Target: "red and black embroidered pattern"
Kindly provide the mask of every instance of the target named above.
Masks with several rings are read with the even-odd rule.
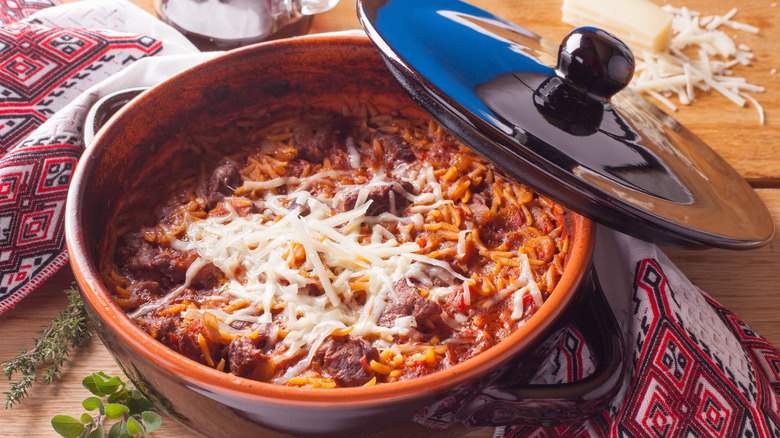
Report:
[[[536,384],[552,384],[572,382],[583,379],[592,373],[595,367],[592,354],[588,346],[587,340],[574,324],[569,324],[541,346],[539,350],[551,352],[530,380]],[[567,437],[604,437],[608,435],[611,422],[610,412],[617,410],[616,406],[608,408],[604,413],[585,418],[580,421],[553,426],[541,427],[532,423],[515,426],[507,429],[507,437],[533,437],[544,438]],[[546,346],[552,341],[551,349]]]
[[[637,264],[635,280],[633,319],[629,322],[626,344],[632,356],[628,389],[603,414],[555,427],[540,427],[526,424],[508,428],[502,434],[508,437],[664,437],[780,437],[780,352],[732,314],[693,286],[683,290],[675,290],[670,286],[666,275],[656,260],[644,259]],[[576,369],[575,362],[588,359],[570,352],[581,350],[570,346],[568,340],[551,354],[559,366],[547,371],[562,376],[565,368]]]
[[[0,106],[0,151],[7,151],[33,130],[88,88],[113,74],[140,58],[151,55],[160,49],[161,43],[151,37],[69,29],[60,29],[31,24],[16,23],[0,27]]]
[[[4,273],[0,287],[0,310],[4,310],[9,299],[20,287],[35,288],[65,263],[63,227],[64,200],[70,178],[82,149],[75,136],[59,139],[47,139],[55,144],[48,144],[40,138],[35,144],[19,148],[0,159],[0,246],[11,249],[0,252],[0,271]]]
[[[758,380],[765,380],[742,345],[741,340],[723,318],[722,308],[712,303],[697,289],[673,291],[658,264],[652,260],[644,260],[639,265],[636,277],[635,319],[641,321],[634,335],[636,371],[627,400],[621,411],[616,431],[620,436],[706,436],[719,437],[742,436],[778,436],[778,414],[764,409],[767,404],[777,406],[778,394],[768,386],[757,387]],[[775,350],[763,340],[764,348]],[[685,294],[684,299],[679,299],[678,294]]]
[[[9,2],[0,2],[0,46],[0,178],[0,313],[10,308],[65,264],[63,221],[65,198],[71,175],[83,147],[80,131],[82,114],[73,114],[70,120],[33,132],[48,119],[89,88],[141,58],[155,54],[161,50],[162,42],[147,36],[107,31],[93,31],[50,27],[32,22],[23,23],[15,20],[55,2],[30,0]]]
[[[30,15],[39,10],[49,7],[61,4],[61,1],[57,0],[0,0],[0,25],[12,23]]]

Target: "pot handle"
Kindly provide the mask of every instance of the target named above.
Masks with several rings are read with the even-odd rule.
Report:
[[[85,121],[83,132],[83,138],[85,146],[89,145],[101,127],[122,107],[139,94],[148,88],[143,87],[138,88],[130,88],[111,93],[103,97],[93,104],[87,114]]]
[[[620,390],[625,370],[623,340],[620,334],[620,328],[596,277],[595,271],[591,269],[591,275],[584,283],[579,305],[570,306],[572,322],[577,326],[587,341],[597,365],[592,374],[579,381],[561,384],[508,384],[500,380],[485,388],[457,413],[459,418],[468,427],[505,426],[527,423],[553,425],[603,412]]]

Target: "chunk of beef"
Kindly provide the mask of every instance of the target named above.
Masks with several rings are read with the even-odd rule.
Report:
[[[329,377],[334,379],[340,386],[351,387],[363,385],[372,379],[375,373],[370,366],[370,361],[379,359],[378,350],[364,340],[347,336],[330,336],[319,346],[314,359],[320,366],[323,372]]]
[[[174,193],[172,194],[163,202],[154,209],[154,218],[155,222],[173,225],[180,223],[183,219],[181,210],[181,206],[187,204],[195,194],[193,191],[188,188],[174,188]]]
[[[315,125],[311,122],[303,122],[297,125],[293,128],[293,132],[297,153],[297,158],[316,164],[321,164],[328,152],[333,148],[344,144],[348,131],[346,119],[340,118]]]
[[[298,159],[287,161],[285,168],[288,176],[299,178],[303,174],[306,169],[312,167],[310,162]],[[280,186],[279,189],[283,189],[281,193],[286,189],[286,186]]]
[[[170,345],[171,335],[176,335],[180,318],[173,316],[158,316],[149,314],[139,317],[137,323],[153,337],[159,341],[166,345]]]
[[[208,263],[199,270],[192,279],[191,287],[203,290],[211,290],[220,285],[225,277],[222,271],[212,263]]]
[[[321,296],[325,293],[321,285],[317,283],[311,283],[300,287],[299,293],[314,297],[317,296]]]
[[[475,225],[478,229],[480,238],[485,245],[489,248],[494,248],[506,242],[512,231],[522,228],[525,224],[526,219],[522,209],[513,205],[502,206],[495,214],[484,204],[484,199],[475,197],[474,201],[469,204],[469,208],[472,214],[471,217]]]
[[[403,193],[413,193],[414,189],[410,182],[393,180],[388,183],[374,186],[370,188],[367,198],[367,202],[372,201],[366,212],[367,216],[377,216],[385,212],[391,212],[395,207],[395,211],[403,211],[411,202],[405,197]],[[346,211],[354,209],[359,195],[359,191],[354,191],[345,197],[344,205]]]
[[[145,240],[140,233],[133,233],[123,236],[118,246],[116,255],[118,264],[123,266],[131,272],[136,279],[161,283],[162,287],[173,283],[180,283],[184,281],[188,267],[196,258],[196,253],[185,253],[172,249],[162,248]]]
[[[170,249],[157,248],[157,252],[154,256],[151,263],[152,267],[169,279],[174,283],[183,283],[186,277],[186,272],[188,268],[196,258],[196,254],[187,254],[176,250]]]
[[[169,341],[169,346],[173,349],[186,357],[202,363],[206,363],[206,361],[200,346],[197,335],[202,334],[202,326],[197,319],[186,329],[178,326],[175,333],[173,333]]]
[[[395,295],[395,299],[388,302],[379,319],[378,325],[386,327],[392,327],[396,318],[404,316],[413,316],[417,323],[418,327],[424,327],[426,321],[441,314],[441,306],[433,301],[423,297],[416,286],[412,285],[405,279],[401,279],[394,284]]]
[[[390,157],[395,161],[411,162],[417,159],[412,149],[411,145],[400,136],[396,134],[389,134],[382,139],[384,147],[390,153]]]
[[[472,219],[477,226],[485,224],[493,220],[494,216],[490,209],[485,203],[484,198],[475,196],[472,202],[468,204]]]
[[[237,188],[242,185],[242,180],[238,166],[233,160],[227,160],[216,167],[209,178],[206,183],[205,191],[206,201],[210,209],[213,208],[227,196],[233,194]]]
[[[238,330],[243,330],[249,328],[252,324],[251,322],[239,320],[233,320],[229,325],[234,328]]]
[[[120,266],[124,266],[133,271],[148,269],[152,264],[152,260],[156,252],[155,248],[148,241],[144,240],[140,232],[126,234],[121,237],[117,245],[116,256],[117,262]]]
[[[530,212],[532,216],[534,221],[534,225],[541,231],[546,234],[553,230],[555,227],[553,220],[542,208],[535,206],[530,207]]]
[[[161,288],[159,283],[155,281],[142,281],[144,280],[131,283],[131,284],[125,288],[129,296],[123,305],[127,310],[138,307],[162,294],[166,293],[168,289]]]
[[[151,315],[140,316],[136,322],[153,337],[173,350],[178,352],[184,356],[202,363],[206,362],[198,341],[198,335],[203,333],[203,327],[199,320],[194,321],[189,324],[183,323],[181,318],[177,316],[170,316],[166,317]]]
[[[231,341],[228,347],[227,362],[231,373],[238,376],[263,381],[267,381],[273,374],[273,366],[270,361],[270,357],[264,352],[271,332],[271,324],[261,325],[259,332],[259,336],[252,338],[245,336],[238,337]]]

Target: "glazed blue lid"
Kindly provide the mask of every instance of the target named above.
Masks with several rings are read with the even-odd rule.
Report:
[[[358,16],[368,35],[381,52],[391,73],[422,108],[464,143],[507,174],[573,210],[614,229],[659,244],[682,247],[710,246],[739,249],[753,248],[766,244],[774,235],[774,225],[766,207],[743,178],[700,139],[628,87],[635,66],[631,51],[619,39],[598,28],[575,28],[560,44],[548,42],[529,30],[466,3],[452,0],[358,0]]]

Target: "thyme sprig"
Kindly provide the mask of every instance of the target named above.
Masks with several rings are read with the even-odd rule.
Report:
[[[48,327],[43,327],[38,333],[39,337],[34,340],[34,345],[30,350],[22,349],[19,355],[10,360],[3,362],[4,375],[10,380],[15,373],[20,373],[21,377],[10,385],[10,391],[2,393],[6,396],[5,408],[9,409],[26,397],[28,390],[39,377],[38,369],[41,365],[49,364],[40,373],[46,384],[50,384],[53,380],[60,377],[61,370],[70,352],[91,336],[89,329],[85,307],[76,287],[73,283],[70,288],[64,291],[68,296],[70,303],[64,310],[56,315]]]

